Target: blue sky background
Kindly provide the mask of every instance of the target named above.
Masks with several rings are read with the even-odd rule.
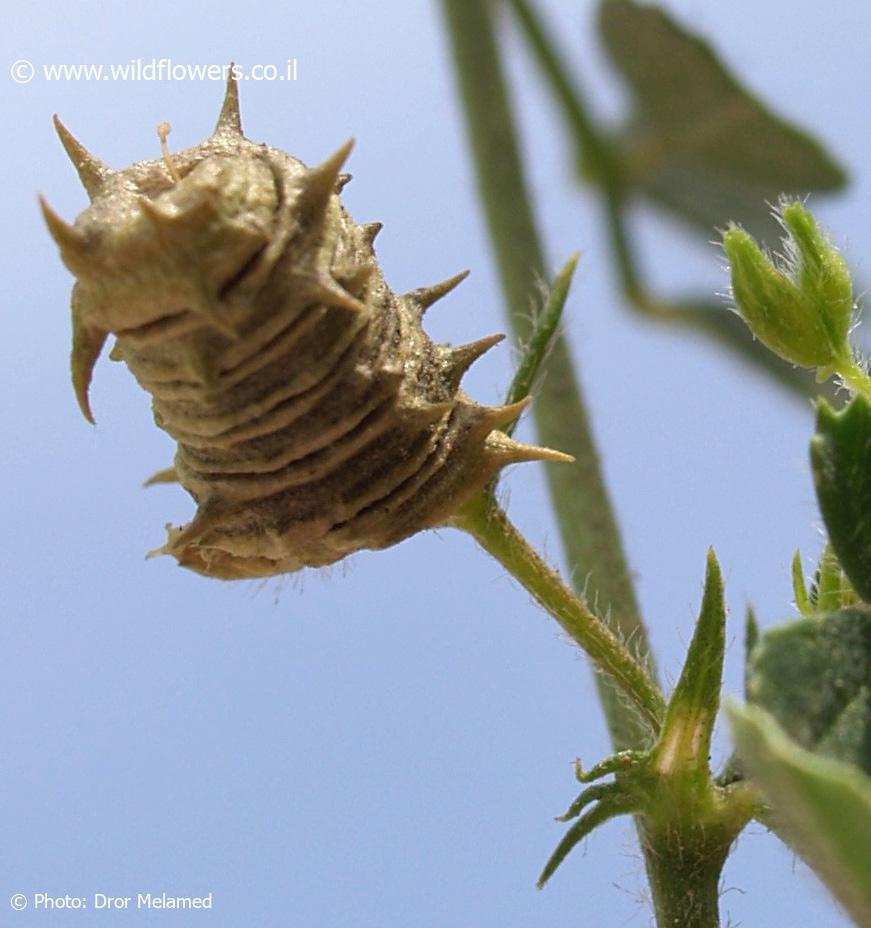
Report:
[[[576,851],[543,893],[533,880],[565,828],[553,821],[575,795],[571,760],[597,761],[609,748],[587,664],[499,567],[455,531],[421,535],[387,552],[363,553],[335,569],[261,583],[222,584],[142,556],[194,510],[179,488],[140,489],[143,478],[171,462],[173,443],[151,424],[149,401],[123,367],[102,361],[91,393],[97,428],[80,418],[68,380],[70,284],[35,206],[37,190],[70,220],[87,201],[50,125],[52,112],[112,167],[159,154],[155,125],[171,121],[173,149],[198,142],[212,130],[223,87],[210,82],[12,82],[4,72],[3,216],[2,478],[5,489],[0,637],[2,728],[0,903],[3,925],[295,926],[310,928],[647,926],[642,867],[628,819],[610,823]],[[506,46],[551,266],[580,247],[584,253],[566,320],[662,673],[675,681],[699,603],[706,548],[714,544],[724,570],[731,613],[726,690],[740,692],[743,610],[752,601],[764,626],[792,616],[788,562],[798,546],[808,566],[821,548],[820,522],[806,460],[812,410],[700,341],[639,323],[619,303],[597,208],[573,183],[561,128],[518,41],[509,35]],[[506,329],[479,209],[438,8],[434,3],[147,3],[38,1],[6,10],[2,61],[115,63],[165,57],[184,63],[299,63],[296,83],[247,83],[240,89],[246,133],[314,163],[355,135],[345,204],[357,221],[384,221],[378,252],[390,285],[402,291],[472,268],[470,280],[426,318],[433,339],[461,342]],[[867,58],[871,8],[848,0],[811,4],[668,0],[665,6],[711,39],[744,79],[785,114],[819,131],[853,174],[853,187],[838,199],[812,201],[861,277],[869,280]],[[743,835],[725,873],[724,911],[733,925],[846,925],[804,867],[757,825]],[[641,210],[634,220],[649,276],[664,293],[717,292],[727,285],[718,252]],[[211,913],[11,912],[7,898],[13,893],[214,895]],[[541,0],[603,113],[619,114],[624,96],[596,44],[589,1]],[[523,465],[505,480],[512,517],[557,561],[560,549],[538,466]],[[480,401],[498,401],[511,377],[511,351],[503,346],[474,367],[465,388]]]

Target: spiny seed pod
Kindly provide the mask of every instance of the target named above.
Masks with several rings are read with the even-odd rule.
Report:
[[[227,579],[261,577],[329,564],[357,550],[386,548],[421,530],[439,525],[508,463],[539,459],[566,460],[559,452],[513,442],[498,427],[514,419],[525,404],[486,408],[473,403],[458,387],[465,370],[502,336],[457,347],[433,344],[420,326],[424,311],[463,280],[464,274],[398,297],[386,285],[372,248],[380,223],[355,225],[337,196],[350,176],[341,173],[351,141],[315,169],[268,145],[251,143],[242,133],[233,69],[214,134],[197,146],[159,160],[144,161],[115,172],[96,159],[55,119],[58,134],[90,197],[90,206],[69,226],[42,201],[46,222],[75,281],[72,297],[72,380],[83,415],[93,422],[87,396],[93,368],[109,334],[116,336],[111,358],[125,361],[141,386],[152,395],[155,421],[177,441],[174,475],[198,503],[191,523],[173,530],[161,551],[203,575]]]

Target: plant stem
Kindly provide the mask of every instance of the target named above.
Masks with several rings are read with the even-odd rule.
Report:
[[[837,370],[843,379],[844,383],[856,394],[860,394],[867,400],[871,401],[871,379],[863,367],[851,357],[838,366]]]
[[[546,278],[543,254],[533,218],[493,26],[490,0],[441,0],[452,45],[481,196],[512,326],[518,339],[524,342],[530,333],[529,303],[540,282]],[[571,575],[587,585],[588,595],[608,610],[617,635],[647,656],[649,647],[586,412],[565,341],[558,337],[549,356],[547,372],[533,407],[540,442],[573,455],[577,463],[547,466],[547,476]],[[647,734],[637,717],[623,705],[612,685],[599,677],[597,683],[613,741],[617,749],[642,747]],[[653,676],[651,659],[645,658]]]
[[[570,78],[553,45],[533,9],[525,0],[507,0],[517,17],[542,69],[552,88],[565,119],[573,134],[578,147],[579,165],[583,163],[598,178],[611,171],[614,163],[604,150],[605,144],[603,137],[588,111],[578,87]]]
[[[706,846],[704,841],[700,844],[701,832],[697,831],[684,835],[679,829],[672,832],[660,834],[654,838],[649,831],[646,838],[656,846],[654,852],[647,855],[647,873],[651,888],[659,928],[716,928],[720,925],[719,912],[719,879],[731,842],[718,839]]]
[[[659,732],[666,705],[661,693],[646,671],[603,622],[596,616],[567,588],[558,575],[542,559],[511,522],[488,492],[476,496],[462,507],[451,519],[451,524],[471,534],[483,548],[505,567],[559,623],[562,627],[586,652],[599,668],[611,676],[644,717],[655,735]]]
[[[603,189],[604,205],[609,233],[620,285],[623,294],[630,306],[646,315],[655,316],[668,315],[659,311],[657,304],[648,294],[641,280],[636,264],[634,248],[631,246],[624,213],[623,194],[611,183],[607,183]]]

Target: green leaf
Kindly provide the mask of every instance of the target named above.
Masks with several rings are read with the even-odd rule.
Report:
[[[801,562],[800,550],[796,550],[792,562],[792,577],[794,600],[796,607],[801,615],[805,617],[810,617],[814,612],[814,607],[808,595],[804,574]]]
[[[633,91],[636,112],[623,138],[630,181],[649,197],[710,235],[712,230],[734,219],[758,237],[771,237],[776,227],[767,215],[766,201],[775,201],[780,194],[838,190],[846,184],[846,174],[816,140],[769,110],[733,77],[708,44],[679,25],[663,9],[626,0],[602,0],[598,22],[608,55]]]
[[[623,750],[598,763],[585,772],[579,758],[575,763],[575,775],[577,780],[582,783],[590,783],[610,774],[623,775],[633,773],[646,766],[649,758],[649,751]]]
[[[660,771],[694,769],[707,776],[711,734],[718,710],[725,648],[725,623],[726,615],[722,577],[712,549],[708,555],[704,593],[699,616],[681,675],[670,700],[659,741],[655,750],[657,757],[657,767]]]
[[[835,612],[847,606],[855,604],[858,599],[843,571],[840,562],[830,544],[826,544],[821,555],[811,588],[809,598],[814,608],[812,614]]]
[[[531,394],[542,366],[552,348],[558,333],[558,328],[571,283],[580,255],[576,252],[557,275],[552,286],[545,305],[534,320],[533,330],[524,347],[521,359],[508,392],[506,404],[512,404],[522,400]],[[516,427],[519,418],[503,427],[504,433],[511,435]]]
[[[871,405],[863,396],[858,396],[843,410],[837,413],[825,402],[818,403],[817,432],[811,443],[811,459],[818,500],[834,551],[854,589],[867,602],[871,602]]]
[[[811,620],[797,620],[769,631],[759,640],[750,658],[747,693],[749,701],[767,710],[784,730],[802,747],[857,766],[871,774],[871,610],[861,606],[849,608]]]
[[[600,800],[609,798],[614,792],[614,783],[608,783],[606,784],[597,784],[585,788],[572,803],[566,812],[556,818],[557,821],[566,822],[578,817],[586,806],[592,803]]]
[[[728,709],[734,736],[740,755],[770,803],[774,828],[816,871],[834,895],[860,926],[871,927],[871,780],[852,766],[805,751],[790,740],[769,714],[758,708],[730,705]]]
[[[601,787],[590,787],[596,791],[597,804],[577,820],[567,832],[547,862],[537,882],[538,888],[542,888],[573,848],[597,827],[614,817],[639,811],[638,798],[617,782]]]

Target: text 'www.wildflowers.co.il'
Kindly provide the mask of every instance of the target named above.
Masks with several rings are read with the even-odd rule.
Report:
[[[288,58],[279,63],[255,63],[250,65],[178,62],[168,57],[160,58],[133,58],[123,63],[106,64],[100,63],[35,63],[29,58],[20,58],[11,63],[9,72],[13,82],[26,85],[36,79],[57,82],[102,82],[119,81],[123,82],[206,81],[226,82],[231,72],[238,81],[271,82],[293,82],[299,78],[298,58]]]

